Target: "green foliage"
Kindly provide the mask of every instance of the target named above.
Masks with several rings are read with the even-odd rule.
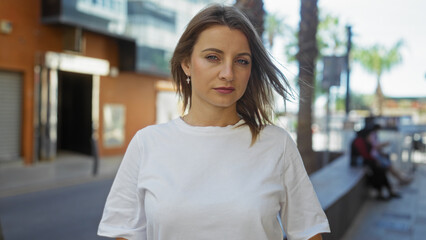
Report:
[[[402,62],[402,56],[400,50],[403,45],[403,41],[399,40],[396,44],[389,49],[381,45],[376,44],[370,47],[361,48],[357,46],[352,53],[352,56],[355,61],[359,62],[364,69],[371,73],[375,75],[379,82],[384,71],[389,71],[396,65]]]
[[[383,111],[383,107],[384,97],[381,88],[381,78],[384,71],[390,71],[393,67],[402,62],[402,56],[400,50],[403,45],[403,41],[399,40],[396,44],[389,49],[383,46],[377,44],[370,47],[362,48],[358,47],[354,49],[352,56],[354,60],[358,61],[367,71],[375,75],[377,79],[376,98],[375,103],[376,107],[372,110],[376,113],[374,114],[382,115]]]
[[[340,24],[339,18],[328,13],[322,14],[320,10],[320,20],[318,28],[317,39],[317,43],[320,55],[320,57],[324,56],[335,55],[344,55],[346,52],[346,43],[347,41],[346,36],[346,32],[345,27]]]
[[[272,48],[274,43],[274,38],[279,35],[283,35],[284,29],[284,24],[283,18],[274,13],[270,13],[272,14],[267,14],[265,24],[265,30],[267,35],[267,39],[269,44],[269,47]]]
[[[350,109],[357,110],[365,110],[369,111],[370,110],[374,100],[374,96],[370,94],[356,94],[352,93],[351,96],[351,100],[350,105],[351,103]],[[336,101],[336,111],[345,111],[345,96],[337,96]]]
[[[298,32],[296,31],[292,31],[292,32],[289,36],[288,40],[285,46],[285,55],[287,59],[287,61],[292,62],[296,62],[297,60],[296,56],[298,52]]]
[[[265,31],[268,43],[271,50],[274,44],[274,40],[276,36],[281,36],[288,39],[292,39],[295,32],[295,31],[291,26],[286,23],[286,21],[285,17],[281,16],[276,13],[268,13],[266,16],[265,27]]]
[[[346,50],[346,42],[347,44],[346,36],[345,27],[341,25],[338,17],[327,13],[322,14],[322,11],[320,11],[319,22],[317,34],[317,44],[319,52],[319,58],[326,55],[344,55]],[[298,32],[292,29],[292,33],[287,35],[289,38],[287,43],[285,47],[285,54],[289,62],[296,61],[296,55],[298,51]]]
[[[327,55],[344,55],[346,50],[346,31],[344,26],[340,23],[339,18],[328,13],[324,13],[320,10],[319,22],[317,34],[317,44],[319,52],[318,60]],[[285,47],[285,56],[289,62],[293,62],[297,61],[296,55],[298,52],[298,31],[292,30],[291,34],[287,34],[288,39],[287,43]],[[322,69],[317,67],[315,75],[315,98],[326,93],[321,87]]]

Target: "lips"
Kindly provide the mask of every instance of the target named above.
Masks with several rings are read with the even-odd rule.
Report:
[[[231,93],[236,89],[232,87],[217,87],[219,88],[215,88],[213,89],[220,93],[225,94],[229,94]]]

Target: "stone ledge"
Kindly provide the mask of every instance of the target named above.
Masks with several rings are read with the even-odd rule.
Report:
[[[328,218],[332,233],[330,234],[324,234],[323,239],[340,239],[349,227],[359,211],[366,199],[368,190],[367,188],[365,174],[363,168],[351,168],[349,165],[349,156],[343,155],[331,163],[310,175],[310,178],[318,196],[318,198]]]

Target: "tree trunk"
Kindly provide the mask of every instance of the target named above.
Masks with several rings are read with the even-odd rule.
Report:
[[[384,96],[381,86],[380,76],[377,81],[378,82],[377,87],[375,92],[374,109],[374,114],[380,116],[384,115],[383,114]]]
[[[261,39],[264,31],[264,18],[265,12],[263,8],[263,1],[261,0],[236,0],[235,6],[243,12],[249,19],[254,26]]]
[[[314,81],[316,61],[318,53],[316,38],[318,23],[318,13],[317,0],[301,0],[301,10],[300,8],[301,19],[299,27],[299,44],[299,50],[297,57],[299,64],[299,81],[300,94],[298,120],[297,131],[297,144],[306,168],[307,172],[311,173],[317,169],[317,161],[316,161],[312,146],[312,131],[311,127],[312,123],[312,102],[314,98],[314,93],[315,79]]]

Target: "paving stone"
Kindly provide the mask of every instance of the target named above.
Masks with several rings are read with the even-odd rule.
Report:
[[[423,224],[423,227],[424,225],[426,230],[426,215],[418,215],[415,220],[415,224]]]
[[[398,191],[402,194],[402,199],[393,199],[387,202],[383,202],[370,200],[365,203],[353,224],[342,240],[426,240],[426,164],[419,164],[418,169],[415,173],[415,179],[411,184],[404,186],[399,186]]]
[[[384,212],[382,215],[382,217],[395,219],[406,220],[408,221],[412,219],[412,215],[411,214],[395,212]]]

